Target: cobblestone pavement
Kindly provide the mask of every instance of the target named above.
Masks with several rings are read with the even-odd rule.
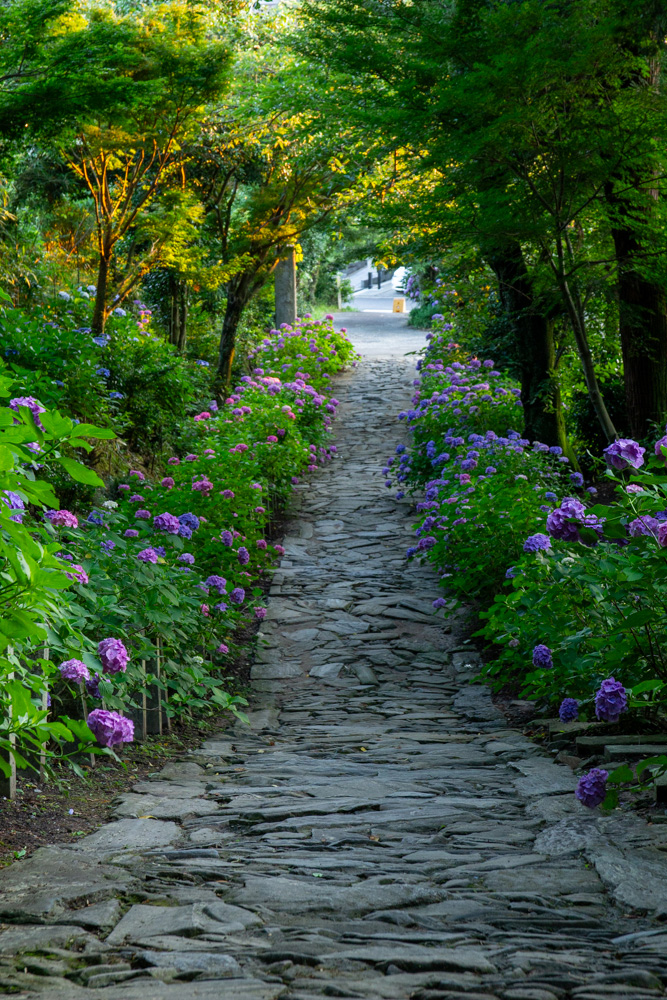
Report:
[[[406,360],[380,351],[340,382],[339,460],[299,494],[300,508],[286,540],[287,555],[276,575],[262,644],[253,672],[256,693],[251,731],[238,725],[210,740],[188,760],[173,764],[117,801],[117,819],[73,846],[44,848],[0,874],[0,992],[59,1000],[314,1000],[327,997],[403,1000],[632,1000],[664,994],[667,967],[667,889],[667,826],[650,827],[628,814],[602,818],[581,808],[573,798],[574,776],[505,724],[484,688],[471,683],[475,657],[460,641],[461,619],[434,618],[430,606],[437,588],[426,567],[404,561],[412,511],[387,495],[379,469],[396,440],[395,412],[406,404],[412,372]]]

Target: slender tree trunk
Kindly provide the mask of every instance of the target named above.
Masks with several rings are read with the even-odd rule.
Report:
[[[635,437],[643,437],[648,433],[653,422],[663,423],[667,412],[667,297],[665,287],[642,275],[637,269],[635,262],[642,249],[635,233],[627,228],[613,228],[612,232],[617,260],[617,283],[619,307],[619,329],[623,361],[626,403],[630,432]]]
[[[179,280],[172,272],[169,276],[169,299],[170,303],[169,316],[169,341],[182,353],[185,349],[187,338],[188,293],[186,282]]]
[[[530,440],[537,440],[552,446],[556,445],[568,451],[560,390],[557,377],[554,338],[554,320],[540,308],[535,297],[520,245],[514,242],[501,247],[495,247],[485,255],[498,280],[501,302],[515,332],[517,361],[520,369],[524,422],[524,436]]]
[[[237,283],[232,281],[228,288],[226,306],[220,340],[217,373],[218,381],[227,386],[231,383],[231,372],[235,351],[237,330],[244,310],[248,300],[247,283],[243,280]]]
[[[618,436],[601,394],[587,335],[584,307],[576,284],[572,285],[566,275],[565,262],[565,253],[566,247],[572,258],[571,247],[560,231],[556,238],[557,265],[553,265],[556,277],[566,311],[569,317],[587,388],[588,394],[605,436],[609,442],[614,441]]]
[[[95,301],[91,326],[94,333],[98,335],[104,332],[106,317],[106,304],[108,280],[110,263],[110,257],[100,253],[97,281]]]

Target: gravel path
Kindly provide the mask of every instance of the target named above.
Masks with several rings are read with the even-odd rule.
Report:
[[[401,353],[418,345],[401,320],[346,314],[349,329],[370,357],[336,384],[342,410],[337,432],[341,459],[300,491],[252,676],[256,689],[251,732],[238,725],[210,740],[188,761],[173,763],[117,802],[118,819],[73,846],[44,848],[0,874],[0,992],[52,1000],[313,1000],[328,997],[400,1000],[636,1000],[663,995],[667,976],[667,927],[655,918],[667,915],[667,826],[649,827],[628,814],[601,818],[575,803],[573,775],[505,724],[484,688],[470,683],[476,657],[460,640],[460,618],[435,618],[429,606],[438,590],[426,567],[404,561],[412,510],[388,495],[379,469],[401,433],[394,414],[407,403],[413,371]]]

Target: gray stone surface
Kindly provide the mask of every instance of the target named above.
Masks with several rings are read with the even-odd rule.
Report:
[[[401,354],[422,343],[422,334],[405,330],[405,318],[351,313],[345,321],[373,358],[337,381],[339,459],[309,483],[298,485],[282,563],[275,574],[253,675],[251,729],[235,724],[204,742],[191,759],[169,763],[155,779],[140,782],[117,804],[121,818],[69,848],[48,848],[0,873],[0,991],[32,1000],[320,1000],[326,997],[372,1000],[626,1000],[665,995],[667,961],[667,824],[649,826],[636,816],[585,810],[572,795],[577,777],[507,725],[486,688],[472,682],[480,660],[464,635],[465,612],[434,616],[430,607],[439,583],[426,565],[404,559],[415,517],[408,498],[397,502],[383,486],[382,465],[405,430],[394,418],[410,399],[411,362]]]

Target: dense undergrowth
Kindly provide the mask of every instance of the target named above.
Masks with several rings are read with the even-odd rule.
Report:
[[[612,500],[596,503],[597,487],[587,485],[560,449],[521,438],[521,394],[515,381],[498,371],[491,360],[477,360],[450,339],[450,325],[439,321],[419,362],[412,409],[399,414],[412,430],[412,447],[399,445],[386,467],[387,483],[420,496],[416,544],[408,550],[409,557],[426,558],[435,565],[448,598],[476,602],[483,624],[478,634],[490,654],[481,674],[497,688],[508,688],[559,710],[562,721],[594,718],[615,724],[626,710],[635,712],[639,726],[656,726],[665,715],[667,606],[667,435],[654,443],[652,451],[624,438],[604,449]],[[589,799],[604,800],[606,780],[599,779]],[[612,777],[615,781],[632,780],[625,772]],[[449,606],[447,599],[439,598],[434,607]],[[664,769],[667,758],[649,766]]]
[[[159,693],[169,719],[226,709],[239,713],[244,700],[229,690],[228,669],[253,620],[264,618],[262,582],[282,548],[269,542],[271,521],[300,477],[332,459],[336,449],[326,442],[338,402],[330,397],[329,377],[351,362],[355,354],[344,334],[335,332],[329,318],[271,332],[253,350],[245,373],[225,398],[213,398],[205,367],[178,358],[165,343],[122,315],[116,332],[95,339],[87,329],[47,325],[47,337],[60,338],[53,354],[33,335],[20,342],[17,317],[4,315],[16,335],[0,385],[0,483],[0,668],[1,684],[0,765],[6,771],[10,749],[19,766],[31,766],[46,744],[48,757],[75,756],[83,748],[106,752],[133,737],[132,720],[148,691]],[[137,391],[128,391],[133,355],[159,355],[184,389],[169,421],[165,381],[149,389],[161,401],[162,445],[169,440],[174,448],[121,475],[122,452],[106,476],[99,445],[111,448],[125,428],[141,422]],[[102,427],[80,420],[87,412],[102,416]],[[142,437],[143,456],[149,455],[151,435]],[[206,409],[199,402],[208,389]]]

